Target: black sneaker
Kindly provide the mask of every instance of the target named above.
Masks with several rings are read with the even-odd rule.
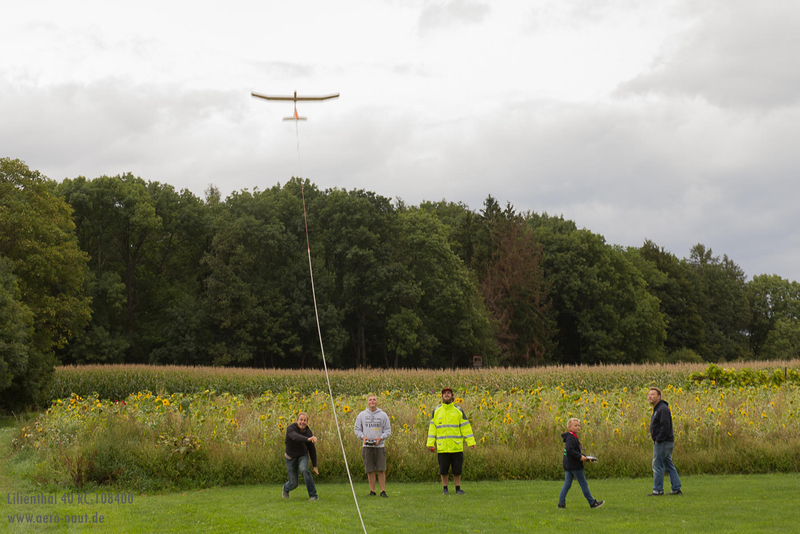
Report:
[[[381,491],[380,496],[380,497],[387,498],[388,498],[388,496],[385,491]]]
[[[648,496],[663,496],[664,494],[664,492],[663,491],[657,492],[659,491],[653,491],[653,492],[647,495]]]
[[[604,505],[604,500],[599,501],[595,500],[593,504],[590,505],[591,508],[598,508]]]
[[[682,491],[679,489],[675,490],[672,490],[670,493],[670,495],[682,495]]]
[[[442,492],[443,495],[449,495],[449,492],[447,488],[444,488]]]
[[[377,495],[376,492],[372,491],[371,490],[368,496],[369,497],[373,497]]]
[[[558,503],[557,507],[561,509],[566,508],[566,507],[565,503]]]
[[[465,495],[465,491],[461,489],[457,489],[459,490],[456,490],[456,494],[459,495]]]

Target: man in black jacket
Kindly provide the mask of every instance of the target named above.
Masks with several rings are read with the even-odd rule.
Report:
[[[650,387],[648,394],[648,401],[653,407],[653,413],[651,419],[650,431],[654,444],[652,466],[654,477],[653,491],[649,496],[659,496],[664,495],[663,485],[665,468],[668,473],[671,485],[670,495],[682,495],[681,483],[676,469],[672,460],[672,456],[674,445],[674,436],[671,413],[668,403],[661,399],[661,390],[655,387]]]
[[[565,471],[565,482],[559,497],[558,508],[566,508],[566,497],[573,480],[578,480],[580,486],[585,497],[591,508],[597,508],[603,505],[605,501],[598,501],[591,496],[584,473],[584,462],[590,460],[582,452],[580,443],[578,437],[581,427],[580,420],[576,418],[570,418],[567,423],[568,432],[562,434],[561,436],[565,444],[563,455],[563,467]]]
[[[317,458],[315,444],[318,440],[308,426],[308,415],[302,411],[297,417],[297,422],[291,424],[287,427],[285,441],[285,454],[287,470],[289,480],[284,484],[282,494],[283,498],[289,498],[289,492],[297,487],[299,483],[298,470],[302,473],[310,500],[318,500],[314,480],[308,465],[310,460],[313,466],[314,474],[319,474],[317,466]]]

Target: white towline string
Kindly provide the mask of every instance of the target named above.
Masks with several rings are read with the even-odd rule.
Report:
[[[301,185],[302,183],[302,172],[300,155],[299,146],[299,131],[298,122],[300,121],[295,121],[296,129],[296,147],[298,159],[298,176],[301,180]],[[305,205],[304,207],[304,218],[305,216]],[[300,188],[302,189],[302,184]],[[313,286],[313,279],[312,284]],[[310,249],[310,244],[309,247]]]
[[[305,229],[307,241],[307,251],[312,292],[316,321],[320,346],[330,400],[331,410],[334,416],[335,423],[348,477],[355,504],[364,534],[368,534],[365,526],[354,487],[341,432],[336,411],[335,402],[332,393],[332,389],[325,357],[323,341],[321,330],[316,298],[308,230],[307,216],[304,193],[304,186],[303,177],[297,176],[300,178],[304,220]],[[298,169],[300,169],[299,134],[298,135],[297,147],[298,155]]]

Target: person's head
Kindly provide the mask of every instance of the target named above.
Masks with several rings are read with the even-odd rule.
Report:
[[[378,403],[378,399],[377,395],[373,394],[372,394],[368,396],[367,403],[368,408],[370,411],[374,411],[377,409]]]
[[[452,389],[448,387],[442,390],[441,395],[441,396],[443,403],[448,404],[452,403],[454,399],[454,395]]]
[[[655,406],[661,399],[661,390],[656,387],[650,387],[648,393],[648,401],[651,405]]]
[[[309,415],[304,412],[300,412],[297,417],[297,424],[300,429],[303,430],[308,426],[309,417],[307,416]]]
[[[567,427],[569,431],[577,435],[580,432],[581,426],[580,420],[577,418],[570,418],[567,422]]]

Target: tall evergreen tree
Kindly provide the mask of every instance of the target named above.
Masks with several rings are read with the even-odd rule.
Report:
[[[536,240],[532,230],[526,224],[525,217],[516,213],[509,204],[501,214],[484,220],[489,226],[492,254],[482,278],[481,293],[495,325],[495,336],[501,352],[500,363],[507,365],[533,365],[547,362],[548,351],[552,348],[554,325],[549,311],[551,303],[549,295],[549,288],[541,268],[542,248]]]

